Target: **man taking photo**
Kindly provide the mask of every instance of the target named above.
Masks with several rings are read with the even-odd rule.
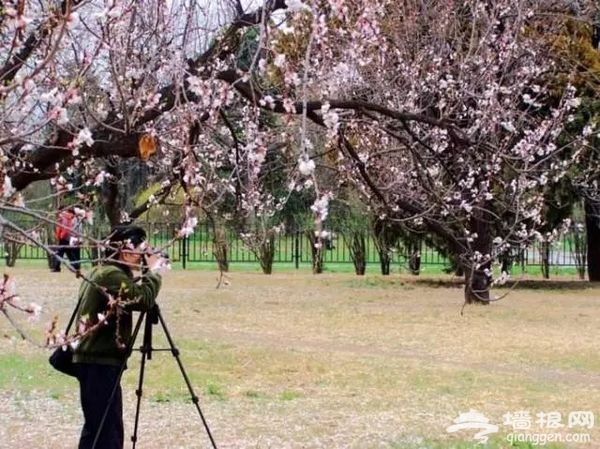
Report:
[[[80,305],[77,314],[78,331],[84,335],[75,349],[73,358],[80,386],[80,395],[84,421],[78,449],[123,449],[124,436],[120,379],[130,353],[132,332],[132,311],[148,311],[152,309],[161,286],[161,276],[147,268],[157,266],[161,256],[147,251],[146,232],[138,226],[124,225],[113,229],[107,241],[106,262],[92,270],[87,281],[82,284],[79,293]],[[133,270],[142,270],[142,275],[136,279],[133,274]]]

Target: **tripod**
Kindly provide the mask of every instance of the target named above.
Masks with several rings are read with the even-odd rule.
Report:
[[[170,351],[175,358],[189,392],[192,400],[197,410],[210,441],[213,448],[217,449],[216,445],[203,413],[199,405],[199,398],[195,393],[179,356],[179,351],[175,346],[159,307],[157,303],[150,311],[141,314],[138,320],[140,322],[145,318],[144,332],[143,336],[142,345],[139,349],[142,355],[139,376],[138,387],[136,391],[137,400],[133,434],[131,438],[133,444],[132,448],[135,449],[137,441],[138,428],[140,413],[140,409],[146,361],[151,360],[153,351]],[[170,348],[156,349],[152,347],[152,330],[153,326],[160,323]],[[140,324],[136,324],[135,332],[132,336],[132,343],[136,339]]]
[[[138,387],[136,391],[137,400],[133,434],[131,440],[133,444],[131,448],[135,449],[138,438],[138,432],[140,413],[141,399],[143,391],[143,383],[145,371],[146,361],[151,360],[153,351],[170,351],[175,358],[191,397],[193,403],[194,403],[213,449],[217,449],[217,447],[199,404],[199,398],[195,393],[179,356],[179,350],[176,348],[157,303],[153,308],[146,312],[142,312],[139,317],[132,334],[129,353],[131,353],[143,321],[144,323],[144,331],[142,345],[139,349],[142,355],[139,374]],[[152,347],[152,332],[153,326],[160,323],[169,345],[169,348],[156,349]],[[96,448],[96,443],[107,415],[108,409],[118,387],[119,381],[117,381],[108,404],[94,442],[92,448]],[[125,368],[125,361],[120,372],[119,380]]]

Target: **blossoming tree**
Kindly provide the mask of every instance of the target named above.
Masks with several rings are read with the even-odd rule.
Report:
[[[571,3],[548,2],[477,2],[441,1],[396,3],[339,1],[306,5],[292,20],[267,34],[275,35],[270,47],[275,67],[266,67],[268,79],[282,80],[276,99],[240,75],[226,74],[241,94],[283,114],[297,114],[327,129],[328,146],[338,150],[337,167],[344,182],[353,183],[382,218],[427,230],[442,239],[458,259],[466,277],[465,301],[488,303],[491,281],[491,264],[496,256],[512,247],[521,248],[540,236],[539,230],[543,224],[544,195],[547,185],[563,177],[570,163],[564,150],[585,147],[594,128],[592,123],[570,141],[559,145],[559,137],[580,102],[567,78],[559,81],[551,46],[541,37],[560,32],[574,15],[592,11],[573,11]],[[302,154],[298,163],[302,174],[309,175],[312,168]],[[300,147],[305,153],[313,150],[303,134]],[[326,204],[330,194],[326,192],[314,206]],[[294,87],[284,85],[288,79]]]
[[[236,211],[252,220],[278,211],[294,190],[310,189],[314,197],[315,247],[319,250],[322,227],[336,189],[322,189],[315,171],[315,156],[324,150],[332,152],[340,183],[352,184],[380,217],[428,230],[446,241],[466,272],[466,301],[487,303],[490,299],[491,263],[498,251],[510,244],[523,245],[535,236],[541,221],[544,186],[563,174],[568,162],[556,140],[578,101],[568,82],[553,83],[553,54],[538,36],[561,27],[573,12],[569,2],[432,0],[424,1],[362,0],[168,1],[66,0],[47,3],[19,0],[2,5],[0,24],[0,92],[1,210],[29,214],[41,220],[52,220],[21,200],[18,193],[36,181],[51,180],[58,194],[75,189],[86,205],[103,200],[113,223],[132,218],[180,188],[185,194],[179,237],[192,233],[200,210],[214,211],[233,198]],[[162,188],[137,210],[119,210],[117,178],[126,176],[119,161],[133,158],[148,166]],[[296,163],[277,167],[287,181],[288,194],[273,195],[266,185],[270,156],[277,151]],[[590,129],[574,139],[583,146]],[[585,6],[579,13],[584,20],[592,11]],[[3,216],[4,227],[17,227]],[[89,195],[100,188],[103,195]]]

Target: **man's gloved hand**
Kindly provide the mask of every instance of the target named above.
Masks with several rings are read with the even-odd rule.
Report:
[[[170,261],[169,259],[159,252],[150,252],[152,251],[144,253],[144,264],[147,269],[152,272],[157,272],[161,273],[171,268]]]

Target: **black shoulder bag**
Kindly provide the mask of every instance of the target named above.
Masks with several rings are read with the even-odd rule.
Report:
[[[71,345],[57,347],[49,357],[49,362],[51,366],[60,372],[77,378],[77,372],[75,364],[73,362],[73,350]],[[67,336],[70,328],[74,321],[81,301],[79,297],[79,301],[72,314],[69,322],[65,331],[65,336]]]

